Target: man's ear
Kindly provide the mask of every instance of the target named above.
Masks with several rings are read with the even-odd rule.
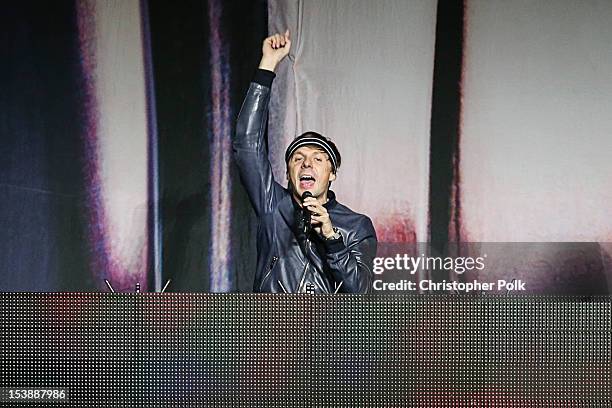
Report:
[[[330,174],[329,181],[335,181],[336,179],[336,173],[331,172],[333,173]]]

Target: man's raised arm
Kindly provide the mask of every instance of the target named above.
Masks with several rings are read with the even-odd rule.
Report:
[[[232,143],[234,155],[240,172],[240,176],[257,216],[270,212],[283,192],[283,188],[274,181],[265,143],[264,136],[268,114],[268,108],[270,97],[270,88],[275,75],[273,71],[281,60],[289,53],[291,43],[288,30],[285,34],[276,34],[265,39],[262,46],[262,58],[254,79],[249,88],[238,117],[235,134]]]

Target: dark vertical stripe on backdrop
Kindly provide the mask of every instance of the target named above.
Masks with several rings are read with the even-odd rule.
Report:
[[[231,200],[230,191],[232,184],[230,175],[232,116],[229,94],[229,80],[231,76],[231,71],[228,61],[230,47],[226,40],[222,21],[223,5],[222,0],[208,0],[210,85],[209,124],[209,138],[211,142],[210,197],[211,217],[211,241],[209,269],[210,273],[210,291],[215,292],[230,292],[233,288],[233,274],[230,270],[231,254],[230,239],[230,227],[232,223],[231,212]]]
[[[210,147],[207,138],[206,100],[209,94],[208,73],[208,59],[206,3],[200,0],[187,0],[179,2],[170,2],[163,0],[150,0],[149,8],[157,118],[159,167],[160,209],[162,222],[164,226],[162,234],[163,256],[162,262],[163,280],[173,279],[168,291],[209,291],[209,275],[206,270],[209,263],[210,231],[209,181],[210,177]]]
[[[234,123],[251,80],[261,57],[261,45],[268,32],[267,0],[242,1],[224,2],[223,24],[226,31],[226,38],[230,48],[229,59],[232,75],[230,79],[230,98],[233,112],[232,123]],[[231,226],[231,250],[233,255],[231,264],[234,275],[234,290],[241,292],[252,292],[256,260],[256,233],[258,223],[244,189],[239,180],[238,173],[233,162],[231,174],[234,180],[231,193],[232,207],[232,217],[235,221]]]
[[[157,114],[161,211],[163,226],[163,280],[173,279],[168,291],[251,291],[255,266],[255,241],[256,221],[227,150],[237,113],[261,53],[261,43],[267,31],[267,1],[206,2],[190,0],[174,3],[153,0],[149,2]]]
[[[462,48],[463,44],[464,0],[438,1],[432,102],[430,158],[429,231],[432,250],[439,254],[444,254],[449,240],[454,240],[460,223],[459,164],[459,147],[461,108]],[[437,279],[446,278],[444,271],[431,277]]]
[[[0,211],[0,291],[87,291],[95,288],[88,271],[88,266],[83,209],[84,198],[83,149],[81,137],[82,109],[82,91],[80,77],[78,32],[74,4],[68,1],[56,2],[22,1],[3,3],[0,24],[2,31],[0,38]]]
[[[149,263],[147,267],[149,282],[148,287],[152,290],[160,292],[162,288],[162,236],[163,226],[160,211],[159,192],[159,168],[158,137],[157,130],[154,74],[153,69],[149,9],[147,0],[140,0],[140,4],[142,27],[142,36],[146,92],[147,114],[148,152],[148,220],[147,224],[149,248],[149,253],[147,258]]]
[[[210,93],[208,101],[209,107],[209,129],[214,129],[216,125],[222,130],[223,138],[216,152],[223,151],[224,155],[217,156],[224,158],[223,164],[224,174],[230,179],[218,184],[224,187],[216,197],[221,200],[231,203],[231,212],[221,205],[216,214],[230,214],[226,221],[232,221],[219,223],[217,228],[213,229],[213,239],[218,240],[212,248],[222,257],[211,259],[210,267],[213,274],[223,268],[229,276],[229,282],[222,276],[211,276],[211,289],[218,291],[252,292],[256,259],[256,238],[257,222],[244,189],[240,182],[235,164],[230,156],[230,138],[234,130],[235,121],[247,89],[261,56],[261,44],[267,33],[267,0],[251,1],[245,0],[229,2],[215,0],[216,6],[221,4],[222,9],[216,8],[218,15],[217,39],[213,27],[213,13],[209,14],[210,38]],[[225,101],[225,112],[215,116],[215,97]],[[211,186],[218,182],[211,171]],[[216,117],[222,118],[223,124],[214,122]],[[208,0],[209,12],[214,1]],[[223,259],[224,251],[232,256]],[[216,93],[215,89],[222,90],[223,95]],[[215,142],[214,134],[211,134],[211,143]],[[228,234],[226,238],[214,234]],[[221,51],[216,60],[215,51]],[[216,69],[221,76],[215,75]],[[223,284],[230,284],[225,289]]]

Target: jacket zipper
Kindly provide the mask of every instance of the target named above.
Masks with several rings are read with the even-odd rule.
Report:
[[[305,263],[303,268],[302,275],[295,293],[301,293],[300,291],[302,288],[304,281],[306,275],[309,268],[310,263],[308,259],[308,255],[306,253],[305,256]],[[309,250],[312,251],[310,240],[307,239],[306,242]]]
[[[270,275],[275,265],[279,258],[277,256],[273,256],[272,260],[269,266],[268,270],[266,274],[262,280],[260,286],[260,291],[261,291],[265,282]]]

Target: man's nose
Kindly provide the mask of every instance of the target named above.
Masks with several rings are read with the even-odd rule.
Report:
[[[302,167],[311,167],[311,159],[307,158],[305,158],[302,163]]]

